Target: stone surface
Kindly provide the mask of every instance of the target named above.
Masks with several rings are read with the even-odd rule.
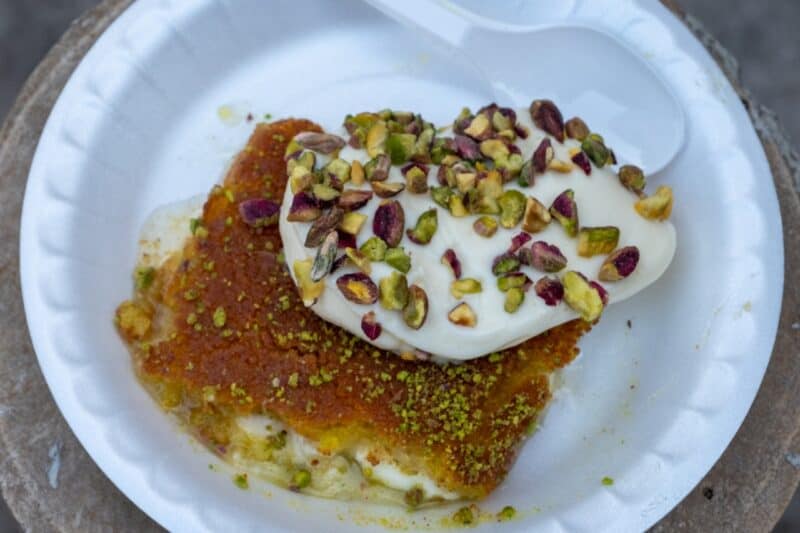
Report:
[[[137,509],[107,480],[85,453],[61,417],[48,392],[31,349],[20,301],[17,238],[20,203],[32,153],[49,109],[73,67],[93,41],[129,0],[107,0],[75,24],[35,71],[23,89],[0,134],[0,241],[6,245],[0,248],[0,377],[7,385],[0,389],[0,488],[16,516],[26,529],[41,531],[158,530],[158,526]],[[800,443],[798,418],[800,399],[800,359],[797,355],[800,330],[791,327],[800,320],[800,278],[800,203],[794,186],[800,182],[800,168],[773,116],[742,91],[741,96],[749,109],[767,151],[780,196],[785,232],[787,282],[778,340],[761,392],[736,438],[712,471],[672,513],[653,529],[657,531],[768,531],[780,516],[800,477]],[[691,18],[689,23],[734,78],[736,64]],[[52,487],[47,473],[57,455],[61,466]],[[4,19],[0,2],[0,26]]]

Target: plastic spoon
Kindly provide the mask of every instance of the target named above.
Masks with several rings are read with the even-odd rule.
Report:
[[[683,146],[685,134],[685,117],[681,106],[665,82],[649,65],[615,37],[587,26],[564,23],[529,28],[506,25],[471,14],[467,16],[455,6],[434,0],[365,0],[388,16],[413,30],[473,74],[474,82],[483,84],[501,105],[527,106],[535,98],[549,98],[555,101],[567,118],[580,115],[594,131],[603,135],[608,145],[614,149],[621,162],[637,164],[649,175],[665,168]]]

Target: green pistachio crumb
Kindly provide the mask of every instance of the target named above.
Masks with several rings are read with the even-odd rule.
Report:
[[[239,473],[234,476],[233,481],[235,485],[239,488],[246,491],[249,487],[248,477],[247,473]]]
[[[513,519],[516,514],[516,509],[511,506],[506,506],[497,513],[497,517],[499,521],[507,521]]]
[[[234,194],[231,190],[226,188],[224,191],[224,194],[226,198],[230,203],[234,203],[235,202],[235,198]]]
[[[297,491],[308,486],[311,482],[311,475],[309,471],[304,469],[300,469],[295,472],[292,476],[291,482],[289,486],[291,490]]]
[[[288,381],[288,385],[293,388],[297,387],[299,380],[299,375],[296,371],[289,376]]]
[[[610,486],[614,484],[614,482],[613,478],[606,476],[602,478],[601,483],[605,486]]]
[[[226,320],[226,312],[222,306],[216,308],[213,314],[213,323],[217,328],[221,328],[225,326]]]
[[[136,289],[142,291],[148,289],[152,284],[155,278],[155,269],[152,267],[138,267],[135,272],[135,281]]]
[[[461,525],[469,525],[474,523],[475,518],[473,513],[470,507],[466,506],[456,511],[453,515],[453,521]]]

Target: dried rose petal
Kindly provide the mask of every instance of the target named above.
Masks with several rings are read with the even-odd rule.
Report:
[[[513,254],[533,238],[531,235],[524,232],[522,232],[512,237],[510,246],[508,252]]]
[[[532,158],[533,169],[537,172],[542,173],[546,171],[554,156],[554,152],[550,140],[547,138],[544,138],[534,152]]]
[[[382,333],[382,326],[377,320],[374,311],[369,311],[362,317],[361,326],[362,330],[369,340],[376,340]]]
[[[542,271],[550,273],[559,271],[566,267],[567,263],[567,259],[556,245],[549,244],[543,241],[535,241],[531,247],[531,261],[530,266]]]
[[[574,155],[571,159],[574,163],[584,171],[587,176],[591,174],[591,165],[590,160],[586,153],[581,151]]]
[[[453,249],[447,249],[444,253],[441,259],[441,262],[450,269],[455,279],[460,279],[462,274],[462,270],[461,263]]]
[[[529,109],[532,120],[537,127],[545,131],[554,137],[560,142],[564,142],[564,124],[562,114],[555,104],[550,100],[534,100]]]
[[[610,254],[605,260],[600,269],[598,277],[601,281],[617,281],[628,277],[637,267],[640,256],[639,249],[635,246],[627,246],[619,249]]]
[[[558,278],[544,276],[535,283],[534,288],[537,295],[544,300],[545,304],[549,306],[555,306],[563,299],[564,293],[564,288],[561,282]]]
[[[337,287],[345,298],[353,303],[362,304],[374,304],[378,298],[378,288],[374,282],[365,274],[361,272],[346,274],[339,277],[336,282]]]
[[[482,158],[482,156],[478,143],[472,139],[464,135],[456,135],[454,139],[458,155],[464,159],[474,161]]]
[[[305,192],[300,192],[294,195],[287,219],[292,222],[309,222],[317,219],[321,216],[322,212],[316,200],[309,194]]]
[[[262,198],[256,198],[243,201],[239,204],[238,208],[241,218],[248,226],[257,227],[272,225],[277,222],[277,216],[280,210],[280,204],[270,200]]]
[[[381,204],[376,210],[373,221],[373,230],[374,234],[382,239],[391,247],[398,246],[403,236],[405,222],[403,206],[397,201],[393,200]]]

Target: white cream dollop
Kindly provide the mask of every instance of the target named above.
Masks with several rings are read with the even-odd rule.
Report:
[[[438,229],[429,244],[419,246],[403,236],[401,244],[410,256],[412,266],[407,275],[408,283],[420,285],[427,292],[429,308],[425,323],[418,331],[406,326],[401,313],[384,309],[380,304],[362,305],[348,301],[336,287],[336,278],[357,269],[347,265],[324,279],[324,292],[311,308],[316,314],[381,348],[401,353],[420,350],[441,359],[466,360],[475,358],[518,344],[555,326],[577,318],[577,314],[563,302],[550,307],[530,289],[519,309],[511,314],[504,311],[505,294],[499,290],[491,270],[493,259],[509,248],[512,237],[521,232],[521,228],[499,229],[492,238],[484,238],[475,233],[473,225],[477,215],[456,218],[434,203],[429,194],[412,194],[404,192],[394,197],[404,207],[406,228],[413,227],[419,215],[431,208],[438,209]],[[615,226],[620,229],[619,247],[636,245],[641,253],[637,269],[625,280],[603,284],[609,294],[609,303],[617,303],[637,293],[658,279],[671,262],[676,246],[675,228],[671,223],[645,220],[632,208],[636,198],[622,186],[614,172],[593,166],[589,177],[576,167],[569,173],[548,172],[536,176],[534,186],[524,188],[511,181],[504,189],[517,189],[549,206],[557,195],[567,189],[573,189],[581,227]],[[577,240],[568,236],[555,220],[545,230],[532,235],[532,242],[540,240],[557,246],[569,261],[565,270],[575,270],[594,280],[606,256],[580,257],[577,253]],[[303,245],[311,223],[288,222],[287,218],[293,195],[288,186],[280,215],[280,229],[287,265],[316,256],[316,250]],[[475,278],[482,282],[483,291],[456,299],[449,293],[453,275],[441,262],[442,253],[449,247],[455,251],[462,265],[462,278]],[[533,125],[527,110],[518,110],[518,122],[530,130],[528,138],[515,141],[527,160],[546,134]],[[477,314],[477,325],[473,328],[455,325],[448,320],[448,312],[461,301],[467,302]],[[372,219],[381,199],[376,197],[358,211],[369,216],[357,239],[358,247],[372,235]],[[374,311],[383,331],[377,339],[370,341],[361,330],[361,318],[369,311]],[[570,162],[569,149],[579,147],[578,141],[567,139],[563,144],[552,140],[555,158]],[[347,161],[358,160],[364,163],[370,159],[365,152],[347,146],[338,156]],[[373,262],[371,277],[376,283],[394,270],[389,264]],[[405,182],[398,166],[392,166],[387,182]],[[534,282],[546,274],[524,265],[522,269]],[[435,186],[438,166],[432,164],[428,183]],[[357,187],[349,183],[345,187],[371,190],[368,183]]]

